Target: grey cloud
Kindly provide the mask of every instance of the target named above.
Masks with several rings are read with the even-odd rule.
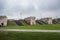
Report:
[[[2,15],[6,15],[10,17],[12,17],[13,16],[17,18],[17,15],[18,15],[18,17],[20,17],[20,13],[22,13],[23,17],[26,17],[26,16],[36,16],[38,18],[42,16],[42,17],[53,16],[53,17],[56,16],[56,13],[58,17],[60,14],[59,14],[60,12],[59,11],[60,11],[60,0],[0,0],[0,11],[3,12]],[[46,14],[48,14],[46,15]],[[0,13],[1,14],[1,13]],[[58,13],[58,14],[57,13]]]
[[[43,4],[39,6],[40,10],[47,10],[48,12],[48,10],[51,11],[57,10],[60,9],[60,0],[46,0],[41,3]]]
[[[5,4],[4,0],[0,0],[0,12],[3,11],[5,5],[3,4]]]

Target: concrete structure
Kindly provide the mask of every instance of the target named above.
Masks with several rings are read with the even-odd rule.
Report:
[[[7,26],[7,17],[5,16],[0,16],[0,26]]]
[[[31,25],[35,25],[36,23],[35,17],[28,17],[24,19],[27,23]]]
[[[50,17],[48,18],[41,18],[40,20],[48,24],[52,24],[52,18]]]
[[[53,18],[53,23],[56,24],[60,24],[60,18],[55,18],[54,20]]]

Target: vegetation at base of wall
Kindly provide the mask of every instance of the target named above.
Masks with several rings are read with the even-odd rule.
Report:
[[[15,29],[40,29],[44,30],[42,29],[51,30],[60,30],[60,24],[52,24],[50,25],[32,25],[31,27],[31,25],[19,26],[12,26],[2,27],[4,28]]]
[[[60,30],[60,24],[42,24],[42,25],[37,23],[36,25],[28,25],[24,23],[23,26],[19,26],[13,21],[8,21],[8,26],[4,27],[0,27],[0,28],[4,28],[15,29],[44,29],[48,30],[46,29],[51,30],[51,29],[54,30]],[[22,21],[22,23],[23,23],[23,22]]]
[[[60,33],[40,33],[42,32],[38,33],[34,32],[29,33],[28,31],[28,33],[24,32],[0,32],[0,40],[60,40]]]
[[[19,26],[13,21],[7,21],[7,26]]]

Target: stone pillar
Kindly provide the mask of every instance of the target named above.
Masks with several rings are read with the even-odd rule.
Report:
[[[30,25],[35,25],[36,24],[35,20],[31,19],[30,21]]]
[[[48,24],[52,24],[52,18],[49,18],[48,20]]]

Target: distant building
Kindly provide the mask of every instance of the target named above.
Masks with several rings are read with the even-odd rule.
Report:
[[[48,18],[41,18],[40,20],[48,24],[52,24],[52,18],[50,17]]]
[[[5,16],[0,16],[0,26],[7,26],[7,17]]]
[[[31,25],[35,25],[36,23],[35,17],[28,17],[23,20],[27,21],[25,22]]]

